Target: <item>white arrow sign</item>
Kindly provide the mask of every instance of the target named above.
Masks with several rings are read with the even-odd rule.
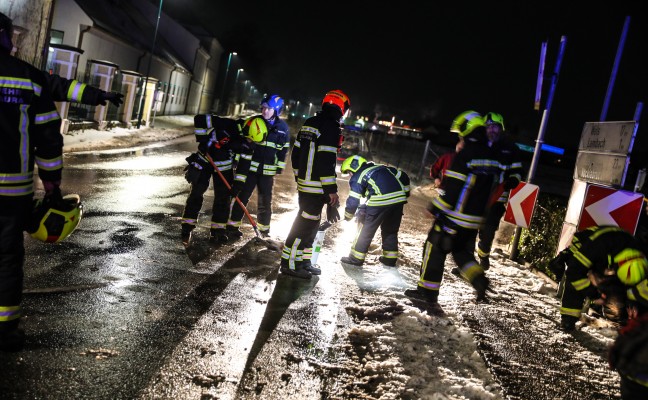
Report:
[[[589,214],[598,226],[607,225],[612,225],[617,226],[618,224],[610,214],[612,212],[628,203],[628,194],[620,191],[617,191],[584,208]]]
[[[517,225],[528,228],[527,223],[527,219],[521,204],[524,201],[530,196],[532,195],[534,191],[538,190],[538,186],[530,184],[526,184],[520,188],[509,201],[510,207]]]

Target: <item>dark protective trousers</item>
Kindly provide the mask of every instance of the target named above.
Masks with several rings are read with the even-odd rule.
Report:
[[[389,258],[398,258],[398,234],[403,214],[404,203],[387,206],[375,207],[367,206],[365,220],[361,227],[359,232],[352,245],[350,254],[355,258],[362,260],[366,259],[366,254],[378,228],[381,229],[382,244],[383,254]]]
[[[213,179],[213,185],[214,195],[212,211],[211,229],[224,229],[229,215],[230,199],[230,191],[216,172],[209,169],[202,171],[197,182],[192,184],[182,216],[182,223],[194,226],[198,223],[198,216],[203,204],[203,196],[209,187],[210,179]],[[233,181],[233,170],[220,171],[230,185]]]
[[[32,206],[31,195],[18,199],[11,199],[11,205],[5,209],[14,215],[0,214],[0,330],[7,331],[17,327],[21,316],[21,308],[24,274],[23,270],[25,253],[23,232],[26,226]]]
[[[300,192],[298,200],[299,204],[299,209],[288,236],[285,243],[281,258],[281,266],[293,269],[303,261],[305,257],[309,260],[312,253],[312,248],[313,242],[318,230],[323,207],[326,203],[328,196],[320,194],[308,194]]]
[[[442,280],[446,258],[449,253],[451,253],[462,274],[471,284],[477,278],[485,273],[474,257],[474,250],[477,231],[472,229],[455,228],[456,233],[452,234],[446,232],[438,221],[435,222],[429,232],[424,246],[423,259],[420,271],[420,277],[418,282],[418,286],[431,291],[438,295]]]
[[[477,245],[479,257],[488,257],[490,254],[493,242],[501,220],[506,210],[505,203],[497,202],[490,207],[485,221],[479,231],[478,236],[479,240]]]
[[[240,201],[246,206],[255,189],[257,189],[257,225],[261,231],[269,231],[272,214],[272,197],[274,176],[259,174],[249,174],[247,178],[242,190],[238,195]],[[237,202],[233,202],[232,207],[229,224],[239,227],[244,214],[243,210]]]

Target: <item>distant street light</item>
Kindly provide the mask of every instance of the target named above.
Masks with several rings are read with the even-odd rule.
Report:
[[[311,115],[311,109],[313,105],[313,103],[309,103],[308,116],[309,118]]]
[[[224,100],[225,88],[226,86],[228,73],[232,56],[236,56],[238,54],[235,52],[230,52],[228,56],[228,60],[227,62],[223,84],[221,91],[220,100],[221,104],[219,106],[221,112],[224,111],[224,106],[225,102]]]
[[[239,99],[238,92],[239,94],[238,85],[238,81],[240,72],[243,72],[244,70],[243,68],[239,68],[237,71],[235,79],[234,88],[234,101],[235,103],[238,102],[238,97]]]
[[[160,0],[159,3],[158,11],[155,28],[147,70],[146,76],[142,90],[137,121],[136,126],[138,130],[141,126],[142,116],[143,109],[145,104],[147,87],[151,68],[151,64],[155,48],[155,46],[162,9],[163,4],[163,0]],[[155,102],[152,102],[153,106],[155,106]]]

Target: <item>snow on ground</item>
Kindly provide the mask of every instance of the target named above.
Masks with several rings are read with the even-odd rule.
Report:
[[[412,286],[402,280],[379,293],[367,294],[353,298],[355,305],[347,308],[347,312],[363,315],[353,327],[345,333],[349,340],[342,350],[348,359],[346,365],[349,370],[349,381],[338,386],[346,396],[352,391],[354,398],[375,399],[394,399],[401,398],[443,400],[476,399],[480,400],[503,399],[502,389],[479,354],[475,338],[468,328],[461,324],[461,310],[453,305],[460,301],[453,298],[442,289],[440,300],[445,315],[433,315],[414,306],[402,295],[403,288]],[[140,129],[113,128],[103,131],[88,129],[71,132],[65,135],[65,152],[71,152],[134,146],[152,142],[169,140],[192,133],[193,116],[164,116],[156,119],[154,128],[144,127]],[[497,291],[502,292],[513,292],[518,288],[546,296],[546,300],[558,314],[558,300],[555,296],[555,286],[528,268],[501,257],[494,256],[490,274],[497,274]],[[592,340],[609,345],[617,335],[614,326],[601,319],[584,317],[578,328],[591,335]],[[412,194],[429,197],[437,195],[431,185],[415,187]],[[415,283],[417,269],[398,268],[407,282]],[[474,295],[468,290],[467,299],[474,299]],[[408,243],[408,238],[401,238],[401,244]],[[429,228],[429,222],[425,221],[423,230]],[[556,329],[556,336],[564,334]]]
[[[105,130],[89,129],[84,129],[72,130],[64,135],[64,152],[74,152],[123,147],[130,147],[148,143],[170,140],[189,134],[193,133],[193,116],[185,115],[179,115],[177,116],[165,116],[157,117],[154,122],[154,127],[141,126],[139,129],[134,126],[131,128],[113,127]]]

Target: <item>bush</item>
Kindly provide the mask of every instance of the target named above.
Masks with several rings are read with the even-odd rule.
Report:
[[[520,257],[531,264],[537,269],[543,272],[555,280],[555,275],[548,269],[549,261],[553,259],[558,250],[558,246],[565,216],[567,208],[567,199],[553,195],[544,195],[540,194],[537,202],[535,211],[529,229],[522,229],[518,248]]]

